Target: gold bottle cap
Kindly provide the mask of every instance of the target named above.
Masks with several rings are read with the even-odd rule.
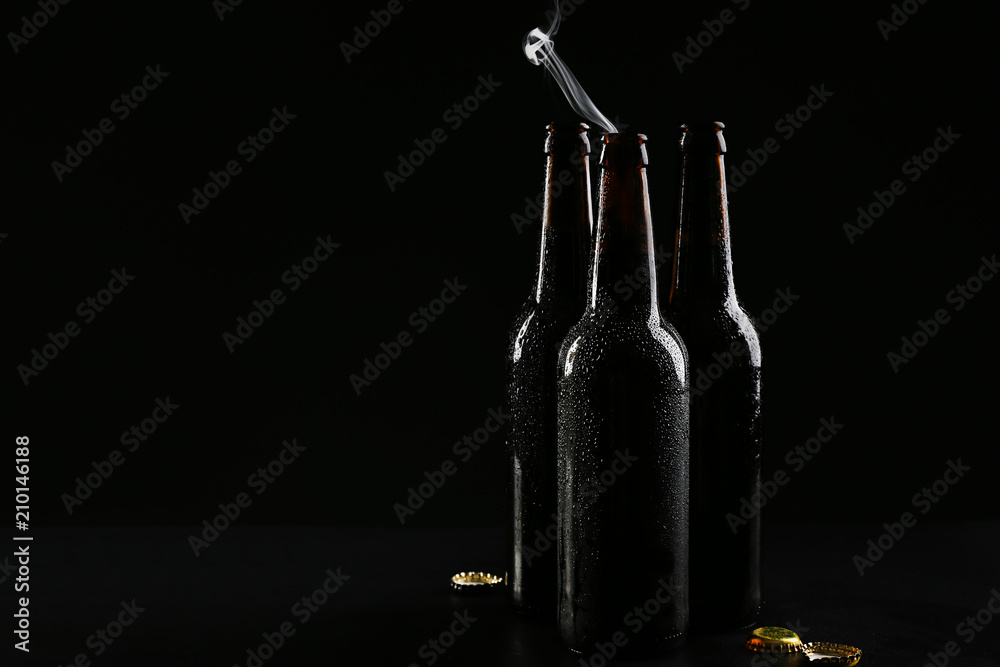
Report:
[[[755,629],[747,641],[747,648],[754,651],[774,653],[790,653],[803,651],[804,647],[802,641],[796,633],[785,628],[773,626],[768,626]]]
[[[827,642],[811,642],[804,645],[796,633],[788,629],[774,626],[767,626],[755,629],[746,643],[747,648],[754,651],[773,653],[800,653],[805,655],[810,662],[845,665],[851,667],[859,663],[862,651],[856,647]]]
[[[503,584],[504,578],[484,572],[461,572],[451,577],[451,585],[452,589],[462,592],[477,592],[494,589]]]
[[[860,660],[862,651],[855,647],[845,645],[826,642],[811,642],[806,644],[804,650],[808,654],[810,661],[813,661],[830,664],[840,664],[850,666],[857,665]]]

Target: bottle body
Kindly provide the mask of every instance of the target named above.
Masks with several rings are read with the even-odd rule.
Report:
[[[507,541],[507,595],[514,609],[523,614],[551,622],[555,619],[556,589],[556,367],[561,341],[585,308],[587,265],[590,248],[592,218],[587,125],[552,123],[546,143],[546,190],[537,273],[532,293],[511,328],[506,359],[506,403],[509,414],[507,437],[508,481]],[[556,190],[552,183],[570,181]]]
[[[760,509],[747,512],[743,506],[760,497],[762,425],[761,414],[761,353],[758,337],[749,318],[737,303],[724,308],[690,313],[675,322],[688,346],[691,375],[691,483],[690,548],[691,616],[693,628],[712,631],[750,627],[759,616],[762,599],[760,571],[761,537]]]
[[[529,303],[521,310],[520,325],[512,329],[508,355],[506,404],[509,413],[508,432],[507,591],[509,600],[515,611],[536,619],[551,621],[555,619],[556,571],[555,533],[557,500],[556,483],[556,366],[560,342],[579,314],[572,316]]]
[[[758,497],[761,479],[762,416],[761,411],[761,348],[752,321],[738,301],[733,282],[728,207],[724,176],[725,145],[721,123],[705,123],[682,126],[680,203],[675,230],[674,262],[671,282],[660,287],[664,311],[687,343],[691,373],[691,616],[693,628],[713,630],[747,627],[758,619],[761,603],[760,556],[761,531],[759,509],[747,514],[743,505]]]
[[[674,328],[662,320],[656,301],[652,237],[645,180],[645,138],[641,135],[607,135],[602,160],[601,206],[590,270],[591,296],[584,317],[571,329],[561,348],[559,362],[558,478],[559,628],[565,645],[586,655],[597,650],[597,645],[613,642],[621,653],[636,655],[655,653],[682,643],[687,632],[688,432],[689,409],[686,350]],[[639,288],[627,296],[613,287],[626,275],[639,276]]]

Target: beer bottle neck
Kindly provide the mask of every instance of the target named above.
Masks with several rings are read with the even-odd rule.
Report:
[[[610,134],[605,136],[601,162],[600,203],[591,274],[590,307],[596,309],[601,306],[600,301],[609,299],[622,309],[647,311],[659,318],[656,290],[655,264],[646,170],[645,135]]]
[[[718,304],[735,302],[727,198],[724,165],[725,144],[720,131],[714,130],[711,137],[685,137],[693,140],[686,144],[682,137],[681,185],[679,215],[670,299],[671,306],[682,306],[687,302]]]
[[[590,144],[586,134],[587,126],[581,122],[570,125],[551,123],[546,144],[547,161],[540,250],[535,285],[535,299],[537,303],[582,313],[586,304],[586,283],[593,220],[589,163]]]

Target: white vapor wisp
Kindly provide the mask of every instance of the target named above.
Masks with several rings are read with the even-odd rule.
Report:
[[[572,108],[582,118],[610,133],[617,133],[617,128],[596,106],[584,90],[582,86],[566,65],[556,53],[552,36],[557,32],[560,21],[560,14],[557,0],[555,16],[547,33],[538,28],[532,30],[524,37],[523,50],[528,60],[535,65],[544,65],[557,82]]]

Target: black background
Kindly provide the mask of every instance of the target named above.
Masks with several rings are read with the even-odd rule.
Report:
[[[221,19],[211,3],[69,3],[16,52],[4,45],[3,155],[9,170],[0,251],[4,296],[3,437],[31,436],[33,525],[175,525],[196,532],[293,438],[307,449],[240,516],[239,524],[377,526],[404,530],[501,524],[503,513],[503,437],[494,434],[468,462],[457,458],[452,445],[484,424],[488,409],[501,406],[506,333],[533,280],[538,224],[517,230],[512,220],[542,188],[545,123],[573,117],[556,87],[519,50],[525,32],[545,22],[546,3],[414,3],[402,0],[403,10],[348,63],[340,47],[386,3],[241,3]],[[764,356],[765,478],[789,468],[784,456],[816,433],[821,418],[835,418],[845,428],[766,505],[766,521],[892,522],[958,458],[972,469],[920,522],[997,517],[994,475],[997,283],[989,282],[958,312],[945,296],[998,250],[989,142],[987,18],[969,3],[926,2],[886,41],[876,22],[893,12],[889,3],[751,3],[745,11],[732,2],[666,5],[635,0],[585,0],[566,18],[556,38],[557,49],[605,114],[648,136],[653,220],[670,217],[674,193],[676,127],[687,119],[723,120],[732,165],[773,137],[781,147],[730,197],[736,286],[749,314],[760,315],[784,288],[800,297],[761,337]],[[106,286],[112,270],[124,268],[136,279],[26,386],[17,369],[71,319],[83,323],[76,305]],[[244,170],[187,225],[178,208],[231,159],[240,159]],[[897,374],[885,358],[941,307],[952,319]],[[222,335],[277,287],[288,299],[231,354]],[[449,458],[459,469],[402,527],[393,508]],[[51,166],[106,116],[117,128],[60,183]],[[852,245],[842,228],[897,178],[906,192]],[[415,341],[358,396],[349,379],[403,330]],[[181,407],[136,451],[127,453],[118,438],[168,396]],[[126,461],[70,515],[63,497],[117,448]],[[438,127],[449,138],[391,192],[384,175]],[[236,153],[239,143],[266,125],[275,106],[296,116],[249,165]],[[327,236],[341,247],[293,293],[280,277]],[[680,73],[672,58],[727,7],[737,18]],[[468,287],[425,332],[417,334],[408,317],[439,295],[447,279]],[[125,120],[108,107],[156,65],[169,74]],[[931,146],[941,127],[961,136],[916,182],[902,172],[902,163]],[[456,130],[441,115],[474,92],[481,75],[501,84]],[[775,124],[806,101],[814,85],[834,93],[790,138]],[[6,4],[0,23],[5,32],[18,31],[35,3]]]

